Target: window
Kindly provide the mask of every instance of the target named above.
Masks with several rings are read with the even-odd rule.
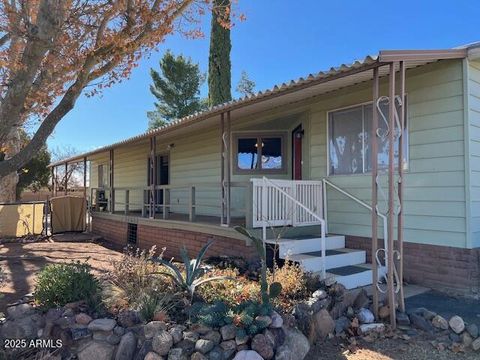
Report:
[[[332,112],[329,113],[328,123],[329,129],[328,139],[329,157],[329,175],[348,174],[358,174],[372,171],[371,147],[372,103]],[[385,135],[384,137],[377,137],[378,147],[378,169],[386,169],[388,166],[388,139]],[[407,126],[404,130],[404,152],[403,166],[405,167],[406,163],[408,147],[408,133]],[[387,125],[382,116],[379,116],[379,134],[386,134],[387,129]],[[382,112],[386,117],[388,122],[388,103],[382,103],[381,108]],[[395,164],[398,164],[398,139],[394,145]]]
[[[259,136],[238,136],[234,138],[235,144],[236,168],[237,172],[281,172],[285,170],[285,157],[284,152],[285,136],[271,135],[266,134]]]
[[[99,188],[103,188],[108,187],[108,181],[109,175],[108,166],[104,164],[100,165],[98,165],[98,186]]]

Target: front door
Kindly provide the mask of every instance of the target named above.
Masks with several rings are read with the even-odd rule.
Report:
[[[302,144],[304,132],[301,125],[293,130],[292,135],[292,162],[293,160],[292,169],[292,176],[293,180],[302,180],[302,165],[303,164],[302,157]]]
[[[155,168],[157,169],[157,173],[155,177],[155,185],[169,185],[169,154],[160,154],[155,156]],[[156,189],[155,192],[155,212],[162,210],[162,206],[164,199],[164,193],[163,189]],[[151,184],[150,176],[151,172],[150,167],[150,161],[148,161],[148,166],[147,185]],[[146,203],[148,203],[148,190],[145,194]]]

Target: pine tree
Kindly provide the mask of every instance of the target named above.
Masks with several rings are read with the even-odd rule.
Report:
[[[209,96],[208,100],[209,106],[214,106],[231,100],[231,66],[230,55],[231,47],[230,30],[229,26],[230,22],[230,18],[231,0],[214,0],[212,13],[210,45],[208,78]]]
[[[242,71],[240,80],[239,81],[236,88],[236,91],[244,96],[253,96],[255,93],[255,87],[256,85],[254,81],[249,78],[247,73],[245,72],[247,71]]]
[[[199,65],[192,62],[192,60],[181,55],[176,57],[168,50],[160,61],[160,73],[151,68],[150,72],[153,82],[150,87],[150,91],[158,100],[155,104],[155,110],[147,113],[150,129],[159,127],[173,120],[187,116],[204,109],[206,104],[200,97],[200,87],[204,80],[204,75],[200,72]]]

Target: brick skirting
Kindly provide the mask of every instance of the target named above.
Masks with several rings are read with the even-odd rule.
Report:
[[[467,249],[451,247],[404,242],[404,280],[408,283],[416,284],[428,287],[454,295],[469,296],[479,297],[480,293],[480,249]],[[371,262],[371,239],[362,237],[346,236],[346,248],[366,250],[367,254],[367,262]],[[382,245],[382,240],[378,242]]]
[[[215,241],[208,251],[207,256],[216,256],[220,255],[235,256],[241,256],[245,258],[250,259],[255,257],[255,250],[253,246],[247,246],[245,241],[237,239],[200,232],[165,228],[158,226],[150,226],[143,224],[138,224],[137,233],[137,247],[144,249],[148,249],[155,245],[159,251],[164,247],[166,248],[164,255],[166,259],[173,257],[179,259],[180,255],[180,248],[186,247],[191,257],[195,256],[210,239]],[[127,244],[127,222],[108,219],[97,217],[92,217],[92,232],[101,236],[107,241],[118,248],[124,248]]]

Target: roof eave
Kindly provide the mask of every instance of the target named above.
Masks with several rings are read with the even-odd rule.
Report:
[[[379,52],[379,61],[384,62],[409,61],[432,61],[452,59],[459,59],[464,58],[468,55],[468,51],[465,47],[465,49],[455,49],[433,50],[383,50]]]

